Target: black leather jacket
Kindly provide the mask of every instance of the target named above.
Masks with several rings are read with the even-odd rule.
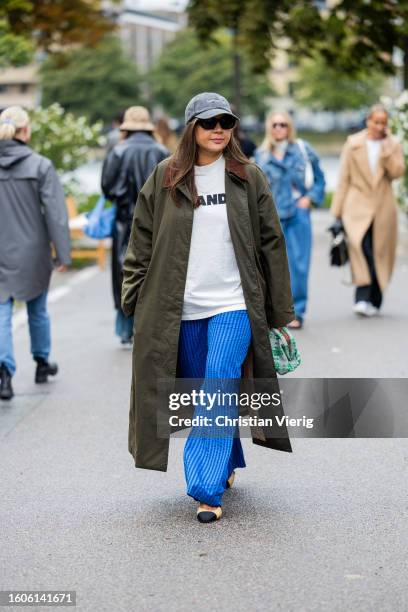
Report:
[[[112,257],[112,284],[113,296],[116,310],[120,308],[120,304],[122,277],[122,269],[130,234],[134,210],[139,192],[148,178],[159,162],[169,156],[169,151],[155,140],[148,132],[135,132],[125,140],[115,145],[108,154],[103,165],[102,176],[102,190],[106,198],[117,205],[117,214],[113,230]]]
[[[108,154],[103,165],[102,176],[102,190],[106,198],[117,205],[118,210],[117,218],[122,221],[131,221],[138,194],[147,179],[158,163],[169,156],[169,151],[155,140],[148,132],[135,132],[125,140],[117,144]]]

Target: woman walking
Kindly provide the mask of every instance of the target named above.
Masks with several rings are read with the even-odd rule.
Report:
[[[391,277],[395,260],[397,237],[397,208],[391,182],[404,174],[404,162],[401,144],[388,131],[388,113],[382,105],[374,105],[368,114],[365,129],[349,137],[343,149],[339,182],[332,203],[331,212],[343,225],[346,232],[353,282],[356,286],[354,312],[358,315],[367,317],[377,314],[382,304],[383,293]]]
[[[28,114],[20,106],[6,108],[0,115],[0,399],[9,400],[13,397],[12,377],[16,370],[12,337],[12,314],[15,299],[26,303],[31,344],[31,353],[36,364],[35,383],[46,383],[49,376],[56,376],[58,369],[57,364],[48,362],[51,347],[50,319],[47,309],[47,296],[51,275],[54,268],[50,245],[54,246],[58,261],[57,270],[63,272],[71,262],[68,218],[63,189],[51,161],[35,152],[27,146],[32,134]]]
[[[297,329],[302,327],[307,306],[308,292],[308,282],[312,243],[312,232],[310,214],[312,204],[319,207],[324,201],[325,180],[317,154],[308,143],[295,137],[295,130],[292,119],[287,112],[272,112],[266,117],[264,141],[255,154],[255,160],[265,173],[275,200],[286,241],[296,319],[288,327]]]
[[[157,436],[157,384],[160,379],[191,378],[203,380],[202,387],[209,391],[220,379],[228,379],[227,386],[234,386],[244,373],[255,379],[268,379],[270,390],[279,391],[268,335],[268,328],[285,326],[294,317],[284,239],[268,184],[261,170],[243,155],[232,133],[237,120],[225,98],[215,93],[201,93],[189,101],[185,112],[186,126],[175,154],[158,165],[139,194],[124,266],[122,306],[126,316],[136,315],[129,431],[129,449],[137,467],[166,471],[169,440]],[[211,426],[206,433],[201,427],[192,427],[184,449],[184,463],[188,494],[199,502],[197,517],[203,523],[221,518],[222,494],[232,484],[235,468],[245,466],[243,451],[235,427],[217,428]],[[291,448],[286,429],[281,430],[279,437],[273,437],[260,427],[253,432],[254,443],[290,452]],[[266,408],[267,415],[284,414],[280,405]],[[216,405],[213,414],[225,414],[224,406]],[[195,413],[207,412],[207,405],[199,405]],[[237,416],[238,406],[232,405],[229,414]]]
[[[158,163],[169,155],[169,151],[155,140],[154,133],[155,129],[146,108],[137,106],[128,108],[124,116],[124,120],[119,127],[122,139],[108,154],[103,166],[102,175],[102,190],[106,198],[117,205],[117,213],[113,233],[112,256],[112,285],[115,308],[117,312],[115,330],[124,345],[131,344],[133,333],[133,319],[125,317],[122,312],[120,302],[123,261],[128,243],[135,204],[140,190],[147,179]]]

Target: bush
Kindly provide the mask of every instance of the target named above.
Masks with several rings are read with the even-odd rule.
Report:
[[[96,204],[96,203],[100,196],[100,194],[96,193],[94,194],[87,195],[82,198],[81,199],[78,205],[78,213],[85,213],[89,212],[93,209]]]
[[[87,161],[90,147],[103,146],[105,139],[101,136],[102,122],[91,125],[85,117],[76,117],[72,114],[67,112],[56,102],[47,108],[38,107],[31,112],[32,135],[30,144],[34,150],[50,159],[60,173],[72,171]]]
[[[333,197],[333,192],[326,192],[325,195],[324,201],[322,205],[322,208],[325,209],[330,209]]]
[[[386,107],[390,115],[390,126],[393,133],[398,137],[402,144],[405,164],[408,169],[408,90],[404,90],[397,99],[393,101],[389,98],[384,97],[381,101]],[[396,193],[399,202],[406,212],[408,212],[408,173],[406,172],[401,180],[396,182]]]

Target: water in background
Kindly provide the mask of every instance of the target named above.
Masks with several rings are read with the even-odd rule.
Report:
[[[91,161],[79,167],[74,171],[68,174],[64,175],[64,179],[73,178],[78,182],[82,191],[86,194],[100,193],[100,186],[102,166],[102,161],[98,160]],[[339,167],[339,158],[336,156],[321,156],[321,162],[322,168],[325,174],[327,185],[327,191],[334,191],[336,186]]]

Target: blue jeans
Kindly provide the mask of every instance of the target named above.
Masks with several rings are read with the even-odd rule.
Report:
[[[303,320],[306,310],[308,295],[308,279],[310,266],[312,242],[312,233],[310,215],[310,209],[305,209],[297,208],[295,213],[291,218],[281,220],[281,225],[284,233],[287,251],[295,313],[296,318]]]
[[[123,339],[128,339],[132,338],[133,334],[133,330],[134,318],[133,316],[129,317],[125,317],[125,316],[120,308],[117,311],[115,326],[115,331],[116,335]]]
[[[179,342],[179,364],[182,378],[204,379],[201,388],[208,392],[216,392],[219,386],[220,379],[228,379],[223,384],[223,392],[239,392],[236,384],[241,377],[241,367],[245,359],[251,340],[251,331],[249,319],[246,310],[224,312],[208,318],[181,322]],[[246,467],[242,446],[235,426],[213,426],[196,426],[192,428],[184,449],[184,466],[187,485],[187,494],[196,500],[212,506],[220,506],[228,477],[236,467]],[[198,405],[193,415],[214,417],[227,414],[232,417],[238,417],[238,408],[236,404],[229,407],[215,404],[210,412],[205,405]]]
[[[47,310],[47,296],[48,290],[26,303],[29,327],[31,346],[31,352],[34,358],[39,357],[48,360],[51,347],[50,324],[50,319]],[[13,346],[12,335],[12,327],[13,299],[11,298],[4,303],[0,303],[0,362],[5,365],[13,376],[16,369]]]

